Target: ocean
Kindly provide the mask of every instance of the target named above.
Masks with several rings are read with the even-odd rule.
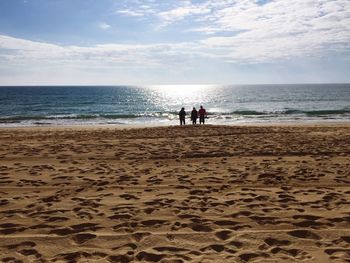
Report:
[[[276,123],[305,122],[319,122],[350,121],[350,84],[296,84],[294,85],[184,85],[162,86],[22,86],[0,87],[0,127],[38,126],[51,125],[147,124],[164,125],[171,125],[178,124],[178,111],[184,106],[189,118],[191,109],[203,105],[208,113],[207,123],[214,124]]]

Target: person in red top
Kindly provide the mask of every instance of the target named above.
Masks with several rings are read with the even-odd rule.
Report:
[[[203,124],[205,123],[205,118],[207,115],[206,110],[202,107],[204,106],[200,106],[200,108],[198,112],[200,123],[200,124],[204,123]]]

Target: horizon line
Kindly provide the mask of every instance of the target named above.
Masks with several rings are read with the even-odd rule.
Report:
[[[69,87],[67,86],[76,87],[86,87],[91,86],[110,87],[118,87],[122,86],[131,87],[144,87],[167,86],[222,86],[248,86],[261,85],[259,86],[268,85],[319,85],[336,84],[334,85],[350,84],[350,82],[298,82],[296,83],[242,83],[208,84],[210,83],[204,84],[205,83],[199,84],[183,84],[185,83],[179,84],[0,84],[0,87]]]

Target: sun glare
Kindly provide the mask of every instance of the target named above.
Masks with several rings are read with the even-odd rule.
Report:
[[[155,92],[156,92],[163,97],[166,101],[171,102],[175,102],[190,103],[194,101],[200,101],[203,96],[208,93],[208,91],[214,87],[215,86],[209,85],[159,85],[155,86],[151,86],[150,88]]]

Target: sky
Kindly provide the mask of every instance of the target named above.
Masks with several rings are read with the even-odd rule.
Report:
[[[258,84],[281,83],[350,83],[350,0],[89,0],[0,0],[0,85],[137,85],[182,84]]]

